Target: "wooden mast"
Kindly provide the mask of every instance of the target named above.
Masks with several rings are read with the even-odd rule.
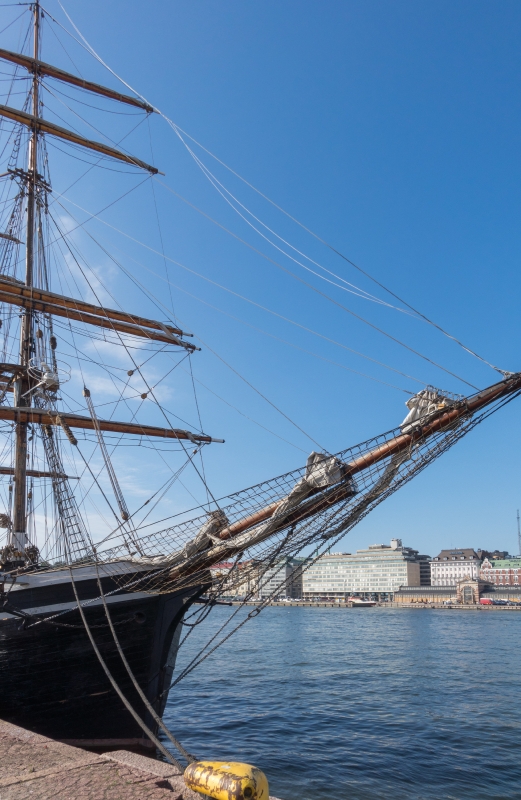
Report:
[[[36,221],[40,194],[51,190],[38,171],[38,143],[41,136],[50,135],[156,174],[157,168],[116,148],[82,137],[74,132],[43,119],[40,113],[39,81],[46,75],[95,93],[141,108],[148,113],[155,111],[148,103],[76,77],[39,60],[41,11],[40,0],[34,0],[31,9],[33,16],[33,58],[0,49],[0,58],[22,65],[32,74],[31,105],[29,110],[18,110],[0,104],[0,118],[6,118],[26,127],[30,131],[27,170],[9,170],[23,181],[27,202],[25,282],[0,274],[0,303],[8,303],[22,309],[19,357],[19,364],[0,364],[0,392],[13,391],[13,406],[0,406],[0,419],[12,421],[15,428],[15,444],[14,467],[0,467],[0,474],[13,474],[14,486],[12,521],[4,567],[14,568],[25,565],[27,545],[27,477],[68,479],[57,467],[49,472],[28,469],[28,425],[38,424],[50,429],[54,426],[61,426],[72,444],[78,444],[69,427],[93,430],[93,422],[91,418],[36,407],[32,400],[34,383],[30,373],[31,359],[36,351],[33,333],[36,313],[61,316],[88,324],[184,348],[189,352],[201,349],[183,340],[184,332],[176,326],[57,294],[34,286],[36,229]],[[142,436],[186,440],[198,446],[224,440],[183,430],[112,421],[98,420],[100,430]],[[5,371],[12,374],[9,379],[2,375]],[[6,234],[0,234],[5,238],[13,238]]]
[[[25,550],[27,543],[27,520],[26,515],[27,493],[27,422],[20,421],[16,423],[15,444],[14,489],[13,522],[10,543],[14,551],[12,561],[13,565],[25,563]],[[38,177],[38,128],[33,124],[29,141],[28,166],[26,181],[27,193],[27,218],[26,241],[25,286],[31,288],[33,284],[36,195],[36,189]],[[31,405],[31,394],[27,394],[29,388],[28,371],[33,343],[33,311],[30,307],[25,309],[21,324],[20,341],[20,363],[22,370],[14,385],[14,406],[19,407],[27,407]],[[36,61],[39,57],[40,15],[39,0],[33,4],[33,56]],[[32,81],[32,114],[36,119],[39,115],[39,78],[35,70]]]

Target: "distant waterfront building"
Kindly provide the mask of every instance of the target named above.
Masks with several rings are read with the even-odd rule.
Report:
[[[507,559],[494,560],[487,558],[484,559],[481,565],[480,575],[481,579],[492,585],[499,586],[519,586],[521,577],[521,557],[516,558],[511,557]]]
[[[439,555],[432,559],[430,566],[431,572],[431,586],[456,586],[457,583],[467,577],[477,580],[479,576],[481,561],[475,550],[470,548],[462,548],[464,549],[442,550]]]
[[[232,562],[221,562],[213,566],[210,570],[212,577],[213,586],[224,596],[232,598],[244,597],[257,594],[258,581],[258,568],[256,563],[252,560],[238,563]]]
[[[496,549],[495,551],[489,551],[478,549],[476,550],[478,557],[482,562],[486,557],[490,560],[500,560],[509,559],[513,557],[506,551],[500,551]]]
[[[286,557],[265,572],[259,580],[258,596],[262,599],[273,595],[274,599],[301,599],[303,595],[303,583],[302,564],[306,559],[290,557]]]
[[[402,587],[394,595],[394,602],[401,604],[420,604],[433,606],[442,604],[449,605],[455,604],[472,605],[479,604],[481,596],[486,596],[486,591],[491,588],[483,580],[466,577],[457,581],[456,585],[421,587]]]
[[[420,586],[431,586],[431,557],[427,555],[420,555],[420,553],[417,557],[419,563],[420,571]]]
[[[492,585],[488,580],[464,578],[455,585],[422,587],[402,587],[394,593],[394,603],[404,604],[436,606],[437,605],[468,604],[477,605],[481,599],[486,599],[494,601],[521,602],[521,586],[504,584]]]
[[[421,580],[430,581],[429,556],[419,555],[418,551],[408,547],[403,547],[401,539],[392,539],[390,545],[376,544],[352,554],[346,553],[336,553],[323,555],[303,573],[303,598],[309,600],[327,598],[343,600],[352,595],[374,595],[380,598],[388,598],[401,586],[422,585]]]
[[[394,593],[393,600],[395,603],[406,604],[415,604],[432,605],[456,603],[456,596],[457,586],[450,587],[446,586],[430,586],[426,587],[416,586],[408,586],[406,587],[401,587]]]

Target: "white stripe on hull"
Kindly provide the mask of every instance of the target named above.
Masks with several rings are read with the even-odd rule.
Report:
[[[22,613],[29,615],[33,615],[48,614],[77,609],[77,603],[73,601],[65,603],[48,605],[21,609]],[[126,602],[133,600],[140,600],[149,599],[155,596],[148,593],[142,592],[135,592],[122,595],[111,596],[105,597],[107,604],[114,604]],[[103,602],[101,598],[82,602],[82,607],[94,607],[101,606]],[[0,620],[11,619],[16,615],[6,613],[0,616]]]

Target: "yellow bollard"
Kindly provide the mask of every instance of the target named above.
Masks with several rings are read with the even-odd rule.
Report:
[[[257,767],[239,762],[209,761],[201,761],[190,764],[184,772],[184,779],[188,788],[217,800],[269,800],[269,790],[267,778]]]

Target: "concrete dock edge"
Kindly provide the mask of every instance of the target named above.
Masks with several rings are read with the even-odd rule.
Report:
[[[120,750],[100,755],[56,741],[0,720],[0,800],[95,800],[201,800],[202,795],[190,790],[185,786],[182,774],[171,765],[130,751]]]

